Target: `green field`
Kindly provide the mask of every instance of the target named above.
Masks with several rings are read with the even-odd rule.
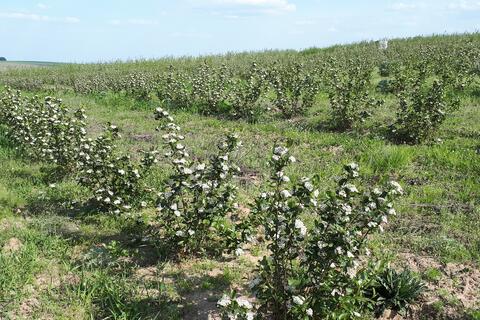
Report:
[[[161,106],[169,110],[185,136],[184,144],[194,159],[206,159],[217,150],[216,145],[226,133],[235,132],[243,144],[233,156],[241,171],[233,181],[239,189],[238,201],[244,211],[268,185],[270,170],[268,163],[275,143],[288,143],[292,155],[298,160],[284,172],[295,182],[306,176],[317,175],[320,199],[325,199],[325,192],[333,190],[345,164],[356,161],[360,168],[360,186],[371,187],[392,179],[398,181],[406,193],[395,202],[396,214],[385,227],[385,232],[369,234],[369,244],[375,257],[399,269],[410,268],[427,286],[407,319],[480,319],[480,103],[480,76],[474,76],[464,89],[452,91],[460,101],[458,109],[449,114],[433,137],[416,144],[395,143],[387,138],[388,125],[395,120],[399,104],[394,94],[379,92],[377,85],[383,78],[379,73],[379,64],[384,58],[374,42],[305,51],[268,52],[197,58],[169,59],[123,63],[82,65],[26,62],[0,62],[0,82],[22,90],[23,96],[57,96],[72,111],[83,107],[87,115],[87,132],[90,137],[98,136],[109,121],[119,127],[122,136],[118,143],[118,152],[138,160],[141,151],[156,147],[162,155],[166,150],[154,116],[155,108]],[[230,287],[249,297],[248,282],[255,276],[257,263],[268,251],[265,242],[245,247],[245,255],[197,253],[172,257],[164,253],[149,228],[158,226],[151,220],[156,214],[154,205],[123,215],[103,212],[89,202],[91,195],[88,189],[79,185],[73,176],[52,174],[59,170],[52,162],[32,158],[7,135],[7,125],[0,126],[0,319],[207,319],[208,315],[218,318],[217,302]],[[385,101],[373,110],[372,116],[348,129],[340,130],[331,127],[331,105],[326,85],[315,95],[313,104],[306,112],[285,118],[273,104],[274,89],[267,89],[268,110],[253,121],[231,117],[229,111],[206,112],[203,104],[179,107],[166,103],[153,84],[157,75],[166,73],[170,64],[185,74],[197,74],[204,60],[219,68],[225,63],[230,70],[246,70],[252,61],[267,65],[274,60],[284,64],[297,60],[306,65],[310,73],[333,56],[339,60],[359,57],[372,62],[371,83],[368,89],[371,96]],[[447,52],[468,42],[475,48],[480,48],[479,34],[391,40],[389,49],[397,53],[389,58],[430,59],[421,49],[440,48],[438,52]],[[167,160],[159,155],[159,163],[155,165],[147,179],[149,185],[160,191],[173,171]],[[313,227],[313,216],[304,216],[308,231]],[[360,319],[373,319],[373,313],[363,310]],[[446,61],[461,61],[446,54]]]

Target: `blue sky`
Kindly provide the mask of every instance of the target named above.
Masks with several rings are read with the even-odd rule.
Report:
[[[186,0],[171,1],[163,0],[83,0],[79,1],[57,0],[0,0],[0,55],[12,60],[28,60],[74,62],[89,62],[202,54],[269,49],[297,49],[315,46],[322,47],[334,44],[391,37],[413,36],[422,34],[463,32],[480,30],[480,0],[455,0],[393,1],[329,0]]]

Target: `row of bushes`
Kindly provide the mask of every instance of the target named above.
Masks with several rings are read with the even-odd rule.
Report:
[[[268,249],[257,268],[257,276],[252,282],[251,288],[256,297],[254,305],[234,292],[226,295],[218,302],[223,316],[228,319],[304,319],[308,318],[321,319],[353,318],[387,307],[404,310],[418,295],[423,285],[410,274],[402,275],[410,281],[400,282],[401,276],[396,274],[384,283],[386,273],[393,271],[377,263],[368,250],[368,236],[378,230],[382,231],[390,216],[395,215],[393,200],[403,192],[399,184],[391,180],[381,188],[362,190],[353,183],[359,178],[358,166],[353,163],[346,165],[344,173],[335,190],[321,198],[317,179],[305,177],[293,183],[284,171],[287,165],[296,161],[285,146],[274,146],[270,162],[272,172],[268,188],[256,197],[254,204],[242,206],[251,209],[246,217],[239,214],[236,188],[232,178],[240,171],[234,160],[235,150],[241,145],[235,135],[229,135],[218,145],[218,152],[206,162],[195,160],[184,145],[181,129],[166,110],[159,108],[155,109],[155,117],[160,123],[158,130],[162,131],[166,153],[173,170],[161,189],[155,191],[146,184],[146,178],[157,161],[158,151],[145,152],[140,162],[119,153],[114,142],[120,138],[117,128],[110,123],[101,135],[95,138],[89,138],[83,109],[71,112],[57,99],[48,97],[42,101],[37,97],[28,98],[7,88],[0,101],[0,124],[7,128],[9,137],[25,155],[37,160],[55,163],[61,172],[75,177],[79,184],[90,190],[92,201],[101,209],[121,217],[123,212],[155,206],[155,230],[149,230],[170,252],[181,256],[211,252],[233,252],[240,256],[249,245],[255,244],[261,232]],[[407,294],[402,296],[388,286],[395,287],[395,281]],[[306,216],[314,220],[309,226],[303,221]]]

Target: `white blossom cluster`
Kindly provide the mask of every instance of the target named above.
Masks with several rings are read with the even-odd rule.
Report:
[[[119,136],[117,127],[109,124],[104,134],[95,139],[87,138],[85,110],[79,109],[72,114],[62,105],[61,100],[47,96],[42,103],[37,96],[30,99],[22,97],[19,92],[14,92],[8,88],[1,98],[0,105],[1,113],[0,122],[5,124],[9,131],[9,136],[22,150],[35,159],[55,164],[59,172],[76,176],[80,184],[90,189],[98,206],[112,212],[119,213],[135,207],[147,205],[144,195],[148,189],[142,186],[143,173],[156,161],[154,152],[146,153],[144,159],[140,165],[132,162],[128,156],[117,154],[114,142]]]
[[[202,245],[209,241],[219,241],[230,250],[240,249],[236,246],[239,241],[233,227],[226,217],[236,211],[236,197],[237,189],[231,182],[232,178],[241,170],[232,161],[232,154],[240,144],[236,135],[228,135],[225,140],[218,146],[219,152],[207,162],[192,161],[183,142],[184,136],[180,134],[180,127],[174,123],[169,113],[161,108],[156,108],[156,119],[164,121],[160,129],[166,132],[163,136],[164,142],[170,150],[165,154],[174,169],[174,174],[168,179],[168,183],[164,190],[158,194],[157,207],[159,218],[163,223],[167,238],[186,251],[203,250]]]
[[[323,317],[329,315],[331,311],[330,306],[337,304],[354,290],[361,257],[371,255],[366,245],[368,235],[378,230],[382,231],[390,216],[396,214],[392,200],[404,193],[401,185],[394,181],[388,182],[383,189],[377,188],[362,192],[355,182],[359,177],[359,166],[355,163],[344,165],[345,173],[339,181],[336,190],[328,193],[325,201],[318,201],[318,188],[312,179],[302,178],[294,185],[285,172],[286,165],[296,161],[284,146],[275,146],[270,163],[272,169],[271,180],[271,190],[260,194],[252,211],[252,224],[263,227],[269,252],[261,261],[257,267],[258,275],[250,284],[250,288],[255,295],[258,303],[257,314],[262,318],[279,318],[306,319],[310,317]],[[300,218],[305,215],[314,216],[313,227],[308,228]],[[357,311],[353,310],[350,316],[357,318],[361,316]],[[218,305],[224,305],[226,300],[222,299]]]

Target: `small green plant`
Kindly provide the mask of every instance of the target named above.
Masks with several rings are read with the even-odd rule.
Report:
[[[336,129],[345,130],[351,129],[360,122],[364,122],[371,114],[371,110],[381,105],[383,101],[374,99],[370,95],[369,90],[372,68],[368,63],[363,63],[357,60],[351,60],[347,61],[347,66],[340,66],[336,60],[332,60],[327,68],[327,72],[329,88],[329,98],[333,125]]]
[[[410,270],[403,270],[401,273],[392,268],[387,268],[384,272],[376,277],[376,280],[373,285],[369,290],[369,296],[375,301],[377,314],[381,314],[386,309],[391,309],[406,317],[410,307],[418,298],[424,290],[425,286],[418,277],[413,274]]]
[[[419,84],[410,90],[405,90],[398,94],[400,106],[395,123],[390,126],[391,135],[394,140],[401,143],[413,144],[417,144],[434,137],[435,133],[446,119],[448,114],[458,109],[460,103],[458,98],[454,97],[447,93],[448,88],[441,81],[435,80],[431,86]]]

